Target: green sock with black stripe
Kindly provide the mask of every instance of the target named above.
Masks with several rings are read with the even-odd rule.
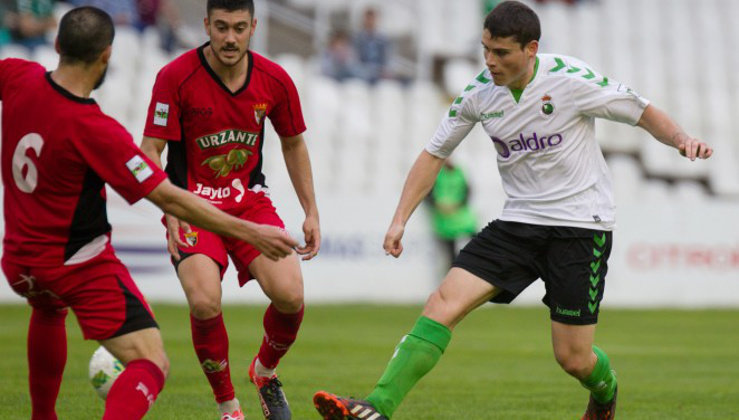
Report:
[[[610,402],[613,398],[617,383],[616,377],[614,372],[611,368],[609,359],[605,352],[596,346],[593,346],[593,351],[597,357],[597,361],[592,373],[580,383],[587,389],[590,390],[593,397],[596,401],[602,404]]]
[[[418,320],[410,333],[404,337],[398,345],[385,371],[367,400],[383,415],[390,418],[407,394],[418,381],[435,366],[451,340],[451,331],[445,326],[429,318],[421,316]]]

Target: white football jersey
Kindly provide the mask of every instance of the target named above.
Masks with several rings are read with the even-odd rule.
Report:
[[[497,163],[507,197],[500,220],[541,225],[581,227],[602,230],[612,230],[615,224],[615,208],[610,176],[601,150],[595,139],[594,121],[596,117],[636,125],[649,102],[628,87],[597,73],[585,63],[572,57],[550,54],[538,54],[534,76],[517,101],[508,87],[494,85],[489,69],[484,71],[468,85],[455,101],[426,148],[429,153],[440,158],[447,158],[478,121],[482,124],[498,154]]]

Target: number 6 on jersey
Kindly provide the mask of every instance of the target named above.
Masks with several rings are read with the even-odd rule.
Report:
[[[43,139],[38,133],[29,133],[20,140],[13,154],[12,167],[12,172],[14,180],[19,189],[26,193],[32,193],[36,188],[38,181],[38,171],[35,164],[26,154],[29,149],[33,149],[39,158],[44,143]],[[22,172],[27,168],[25,175]]]

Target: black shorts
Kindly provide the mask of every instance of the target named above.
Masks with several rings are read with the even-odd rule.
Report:
[[[509,303],[539,277],[544,281],[546,292],[543,301],[550,309],[550,319],[566,324],[585,325],[597,323],[600,302],[603,296],[607,264],[612,245],[612,232],[570,227],[536,225],[495,220],[474,237],[455,259],[453,266],[461,268],[485,280],[501,290],[490,302]]]

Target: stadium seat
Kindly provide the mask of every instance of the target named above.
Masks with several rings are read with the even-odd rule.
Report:
[[[416,21],[424,24],[417,24],[417,41],[420,54],[433,56],[437,54],[444,54],[450,50],[446,47],[446,33],[444,29],[446,25],[443,12],[445,0],[426,0],[423,7],[418,7]]]
[[[331,79],[321,76],[317,76],[312,79],[306,90],[306,94],[303,100],[306,122],[312,133],[312,136],[323,145],[332,146],[334,135],[338,127],[338,118],[340,106],[343,99],[339,92],[339,87],[338,83]]]
[[[610,169],[616,203],[624,206],[636,204],[642,199],[642,185],[644,185],[642,169],[636,159],[631,156],[618,154],[608,158],[607,163]]]
[[[25,47],[17,44],[8,44],[0,47],[0,59],[11,58],[30,59],[30,54],[29,50]]]
[[[298,91],[301,95],[305,92],[305,86],[306,80],[309,76],[306,72],[307,62],[299,55],[295,54],[285,53],[286,54],[281,54],[275,57],[275,62],[282,66],[289,75],[295,84]]]
[[[666,181],[658,179],[650,179],[641,182],[641,187],[639,188],[641,200],[642,203],[652,203],[661,204],[673,202],[675,201],[673,191],[673,189]],[[616,201],[617,206],[623,202],[617,194]]]
[[[603,63],[605,52],[603,48],[602,31],[600,26],[603,19],[602,8],[597,4],[589,2],[577,5],[571,13],[573,21],[578,23],[571,26],[573,42],[571,55],[585,61],[592,66],[594,71],[603,72],[605,67]]]
[[[406,122],[408,117],[406,107],[397,105],[404,103],[406,92],[399,82],[386,80],[379,82],[370,92],[371,98],[370,119],[372,123],[372,134],[368,165],[368,170],[374,174],[371,187],[375,190],[379,190],[394,182],[396,178],[404,176],[402,165],[403,160],[399,153],[406,137],[407,126]]]
[[[572,35],[569,31],[564,29],[574,26],[574,22],[575,15],[570,6],[560,2],[547,2],[536,9],[540,17],[542,32],[541,52],[546,53],[554,53],[568,55],[574,55]]]
[[[469,83],[481,70],[476,64],[465,58],[456,58],[447,61],[444,66],[443,81],[443,86],[447,95],[455,97],[461,93],[462,91]]]
[[[683,181],[677,182],[673,188],[673,196],[678,202],[689,203],[701,202],[705,200],[709,197],[704,185],[696,181],[686,180],[688,181]]]
[[[50,45],[42,45],[34,49],[31,57],[32,61],[34,61],[40,64],[48,70],[54,70],[58,65],[59,61],[59,57],[54,48]]]

